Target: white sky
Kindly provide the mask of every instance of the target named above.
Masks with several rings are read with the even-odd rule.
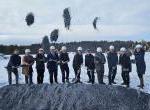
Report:
[[[23,44],[40,43],[43,36],[45,35],[49,35],[51,31],[55,28],[60,28],[60,36],[58,40],[60,42],[79,41],[86,40],[90,41],[91,40],[142,40],[140,39],[150,40],[150,21],[149,23],[150,17],[150,0],[0,0],[0,44]],[[66,31],[63,26],[63,22],[62,13],[64,8],[71,7],[72,23],[71,31],[69,32]],[[28,12],[33,12],[35,15],[35,23],[32,27],[27,27],[25,23],[25,17]],[[95,16],[101,17],[101,20],[99,22],[99,31],[94,31],[92,26],[92,22]]]

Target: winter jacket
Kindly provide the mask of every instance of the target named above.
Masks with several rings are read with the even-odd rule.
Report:
[[[145,58],[144,60],[145,54],[145,50],[143,49],[139,52],[135,51],[134,53],[135,57],[135,60],[137,68],[137,72],[140,74],[145,74],[146,69]]]
[[[50,70],[57,70],[58,68],[58,64],[59,58],[58,53],[54,52],[56,53],[52,53],[50,52],[47,56],[47,62],[48,60],[47,64],[47,68]]]
[[[34,64],[34,59],[32,55],[27,55],[29,56],[24,55],[26,56],[23,56],[22,63],[22,65],[29,65],[29,73],[32,73],[33,71],[32,65]]]
[[[80,68],[83,63],[83,55],[81,53],[81,55],[78,53],[76,53],[73,59],[73,68]]]
[[[19,55],[13,54],[13,56],[12,54],[8,63],[8,67],[10,67],[14,66],[15,67],[20,66],[21,62],[21,57]]]
[[[32,55],[28,55],[27,57],[26,54],[23,58],[22,63],[24,64],[28,64],[32,66],[34,62],[34,59]]]
[[[106,61],[105,57],[103,53],[96,53],[95,56],[95,65],[96,71],[99,71],[104,72],[104,65],[106,62]]]
[[[122,54],[124,55],[120,55],[119,58],[119,63],[122,67],[122,71],[126,71],[131,72],[132,70],[130,57],[126,54]]]
[[[89,69],[95,69],[94,58],[95,57],[91,54],[87,54],[86,56],[85,54],[85,66]]]
[[[69,62],[70,61],[68,53],[67,52],[65,53],[60,53],[59,58],[61,67],[63,65],[67,65],[68,63],[63,64],[63,62]]]
[[[65,62],[68,61],[69,62],[70,61],[68,53],[60,53],[60,54],[59,58],[61,62]]]
[[[40,53],[36,54],[36,59],[35,57],[36,65],[36,69],[39,70],[45,70],[45,66],[46,58],[44,54],[38,54]]]
[[[107,55],[108,64],[108,68],[116,67],[118,63],[118,56],[116,52],[109,52]]]

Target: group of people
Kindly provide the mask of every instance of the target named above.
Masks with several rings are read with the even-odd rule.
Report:
[[[119,52],[116,52],[114,46],[110,46],[106,56],[106,58],[101,47],[98,47],[96,51],[95,55],[93,55],[91,50],[90,49],[86,50],[85,60],[83,57],[82,47],[78,47],[73,59],[73,67],[75,75],[75,78],[74,83],[81,83],[80,77],[81,71],[81,69],[84,63],[87,70],[87,74],[89,79],[88,82],[94,84],[95,82],[95,72],[97,73],[97,77],[99,85],[100,84],[105,84],[103,80],[104,78],[105,67],[104,65],[108,60],[108,66],[109,70],[108,77],[108,81],[109,85],[116,84],[115,79],[117,72],[117,65],[121,65],[122,69],[122,74],[121,74],[123,81],[122,85],[125,85],[126,87],[130,87],[130,73],[132,70],[132,62],[133,62],[130,58],[131,54],[130,55],[126,48],[122,47]],[[45,63],[47,63],[47,67],[50,77],[50,83],[53,84],[55,80],[55,83],[58,83],[57,77],[58,75],[58,66],[59,64],[61,70],[62,76],[62,82],[65,83],[69,83],[69,72],[70,74],[68,62],[70,61],[69,55],[65,46],[62,47],[60,51],[56,51],[55,45],[50,47],[50,52],[49,52],[46,57],[44,51],[42,48],[39,49],[37,54],[36,54],[35,58],[29,53],[31,53],[30,49],[26,49],[25,51],[25,55],[22,57],[22,61],[21,62],[21,57],[19,55],[19,51],[15,50],[13,54],[11,56],[7,66],[8,74],[9,84],[12,84],[12,72],[15,74],[16,78],[16,84],[18,84],[18,68],[22,66],[22,72],[25,76],[25,80],[26,84],[31,84],[33,83],[32,79],[33,75],[33,70],[32,65],[33,67],[34,62],[36,62],[37,77],[37,81],[38,85],[43,83],[45,68]],[[145,74],[146,68],[145,60],[144,59],[145,51],[142,45],[138,44],[135,48],[134,52],[131,53],[135,55],[135,60],[133,61],[136,63],[137,71],[138,76],[140,81],[140,85],[137,87],[143,88],[144,86],[144,82],[143,75]]]

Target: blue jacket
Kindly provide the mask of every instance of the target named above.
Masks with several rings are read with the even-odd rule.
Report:
[[[50,52],[47,56],[47,62],[48,60],[47,64],[47,68],[50,70],[57,70],[58,68],[58,63],[57,62],[59,61],[59,57],[57,53],[54,53],[54,55]]]
[[[110,52],[107,54],[108,66],[109,68],[116,67],[118,63],[118,56],[116,52],[112,52],[114,53]]]
[[[135,58],[137,69],[138,74],[145,74],[146,69],[145,58],[144,60],[145,54],[145,50],[143,49],[139,52],[136,51],[134,52]]]

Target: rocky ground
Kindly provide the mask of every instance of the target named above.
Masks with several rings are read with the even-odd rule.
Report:
[[[150,95],[146,93],[141,92],[137,90],[131,89],[127,89],[122,87],[116,86],[110,86],[102,85],[94,84],[96,85],[76,84],[65,84],[67,85],[59,84],[50,85],[48,84],[45,84],[41,85],[17,85],[7,86],[0,88],[0,110],[150,110]]]

